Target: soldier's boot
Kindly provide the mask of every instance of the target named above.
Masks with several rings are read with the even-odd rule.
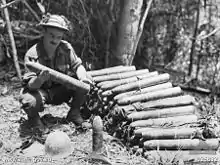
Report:
[[[39,114],[40,111],[41,113],[44,109],[44,103],[42,95],[39,91],[36,91],[32,92],[22,93],[20,97],[21,108],[25,111],[28,117],[28,123],[30,127],[39,129],[39,130],[43,132],[47,132],[48,130],[41,120]]]
[[[72,122],[77,126],[79,126],[87,129],[91,128],[91,124],[85,121],[84,120],[81,115],[80,110],[81,105],[84,103],[86,97],[85,93],[80,92],[76,92],[75,96],[72,101],[70,105],[71,107],[68,113],[66,118],[68,122]]]

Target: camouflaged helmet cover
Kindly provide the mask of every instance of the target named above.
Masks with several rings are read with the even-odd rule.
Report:
[[[62,15],[51,14],[47,14],[45,15],[44,15],[40,23],[39,24],[40,26],[45,27],[52,27],[60,29],[65,31],[69,31],[70,29],[70,23],[66,17]]]

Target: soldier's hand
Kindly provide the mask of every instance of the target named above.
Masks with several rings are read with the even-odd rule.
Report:
[[[79,80],[90,85],[93,85],[93,81],[87,78],[82,78],[84,79]]]
[[[46,80],[47,82],[50,78],[50,75],[48,70],[42,70],[38,76],[38,77],[41,81],[43,84]]]

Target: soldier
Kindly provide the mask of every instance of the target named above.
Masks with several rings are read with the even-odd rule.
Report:
[[[36,127],[41,130],[45,130],[45,127],[40,118],[39,113],[44,110],[44,104],[52,104],[57,105],[62,103],[71,101],[70,104],[70,109],[66,117],[67,121],[72,122],[78,126],[83,126],[87,128],[89,123],[84,122],[84,121],[80,114],[80,106],[84,103],[85,99],[86,93],[79,90],[71,90],[60,84],[51,81],[50,79],[49,72],[46,70],[41,71],[39,74],[29,71],[26,67],[26,72],[23,77],[24,87],[21,93],[20,101],[23,109],[26,113],[28,117],[28,121],[32,127]],[[31,47],[25,54],[25,64],[28,62],[38,62],[57,71],[67,74],[71,72],[75,75],[71,75],[81,81],[88,83],[92,83],[92,79],[88,76],[80,58],[76,54],[71,44],[66,41],[62,40],[64,33],[69,30],[69,21],[63,16],[57,15],[53,15],[47,14],[42,20],[39,25],[43,27],[43,35],[39,42]]]

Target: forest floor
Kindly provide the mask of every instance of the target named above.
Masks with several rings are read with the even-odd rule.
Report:
[[[102,162],[89,159],[90,154],[92,150],[92,130],[85,131],[81,132],[77,131],[74,125],[62,122],[68,111],[69,107],[65,104],[54,106],[50,105],[46,106],[44,112],[40,113],[43,120],[50,130],[50,132],[57,130],[65,132],[71,139],[74,150],[67,158],[59,159],[55,159],[46,156],[42,156],[42,142],[45,142],[46,136],[40,137],[28,127],[26,114],[21,110],[19,100],[19,93],[21,89],[20,83],[16,77],[16,73],[11,69],[3,66],[0,70],[0,143],[0,164],[9,165],[22,165],[26,164],[31,165],[31,164],[40,165],[64,165],[73,164],[75,165],[102,164]],[[140,156],[131,154],[121,143],[111,141],[112,137],[105,133],[104,140],[104,150],[112,164],[138,164],[143,165],[147,164],[147,160]]]
[[[26,114],[21,110],[19,102],[19,93],[21,89],[21,86],[14,71],[4,67],[0,71],[0,132],[1,130],[0,141],[2,142],[0,150],[0,164],[11,165],[29,164],[54,165],[66,165],[70,164],[79,165],[98,164],[102,164],[102,162],[92,160],[88,158],[92,150],[92,129],[85,132],[79,132],[73,125],[62,122],[68,111],[68,106],[64,104],[57,106],[48,105],[45,109],[45,111],[40,114],[42,118],[50,129],[50,131],[56,130],[60,130],[66,133],[70,138],[74,147],[74,149],[70,156],[66,158],[57,160],[50,157],[42,156],[39,148],[43,146],[40,142],[44,140],[39,137],[25,124],[27,119]],[[127,148],[118,142],[111,141],[111,136],[106,134],[104,137],[104,145],[107,156],[112,164],[125,165],[132,164],[137,165],[145,165],[149,163],[146,159],[139,155],[132,154],[132,152],[127,150]],[[190,94],[194,95],[201,102],[207,102],[210,96],[193,93]],[[218,100],[217,103],[220,103]]]

